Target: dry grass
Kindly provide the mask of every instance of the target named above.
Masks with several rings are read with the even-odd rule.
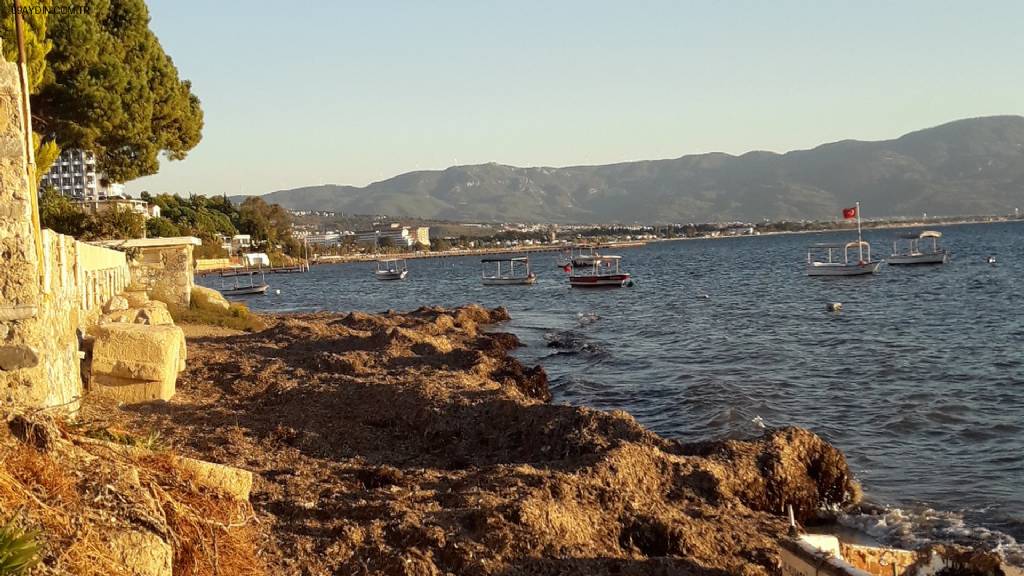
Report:
[[[0,434],[0,511],[18,518],[20,524],[39,532],[42,555],[41,574],[73,574],[87,576],[127,576],[128,572],[113,555],[108,544],[111,532],[124,529],[148,530],[161,535],[173,546],[174,573],[201,576],[239,575],[254,576],[267,573],[256,553],[264,539],[249,503],[199,489],[187,482],[173,464],[169,455],[157,453],[142,459],[127,459],[97,445],[76,446],[69,442],[66,428],[55,434],[63,438],[45,453],[7,436]]]

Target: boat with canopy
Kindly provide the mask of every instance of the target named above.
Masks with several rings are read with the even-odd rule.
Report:
[[[881,261],[872,261],[870,244],[862,239],[860,202],[857,202],[854,208],[843,209],[844,218],[856,217],[857,227],[857,241],[837,244],[827,243],[813,244],[808,248],[806,266],[806,272],[808,276],[858,276],[876,273],[880,267]],[[856,249],[856,258],[851,261],[851,249]]]
[[[947,250],[939,246],[938,239],[942,237],[941,232],[927,230],[917,233],[908,233],[899,235],[893,242],[892,255],[885,261],[891,265],[943,264],[948,261],[949,254]]]
[[[481,280],[483,285],[489,286],[512,285],[533,285],[536,281],[536,276],[530,269],[529,257],[485,258],[481,260],[482,265]]]
[[[624,287],[634,286],[634,282],[629,273],[621,271],[620,262],[622,256],[612,255],[602,255],[594,259],[589,265],[579,266],[572,266],[570,273],[569,280],[571,287],[591,288]]]
[[[379,280],[400,280],[405,278],[408,273],[408,268],[405,259],[386,259],[377,261],[377,269],[374,276]]]

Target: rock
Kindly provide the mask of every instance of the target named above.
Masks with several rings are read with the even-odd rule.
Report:
[[[155,534],[149,531],[139,529],[137,530],[127,530],[116,533],[109,540],[109,548],[112,557],[119,561],[119,565],[125,569],[126,573],[136,576],[172,576],[173,549],[171,545]]]
[[[95,338],[92,357],[90,388],[95,392],[126,403],[135,403],[156,400],[169,400],[174,394],[177,375],[184,365],[185,350],[184,335],[179,327],[171,325],[154,325],[112,323],[101,325],[92,331]]]
[[[141,308],[151,302],[145,290],[129,290],[122,293],[131,308]]]
[[[229,302],[218,291],[208,288],[200,286],[193,286],[191,290],[191,299],[192,305],[201,310],[220,311],[227,311],[230,306]]]
[[[153,301],[140,309],[133,323],[152,325],[173,325],[174,321],[165,305],[161,307],[156,305],[157,301]]]
[[[126,310],[116,311],[102,316],[99,322],[100,324],[111,323],[126,323],[130,324],[135,322],[138,314],[138,309],[128,309]]]
[[[104,312],[109,313],[118,311],[127,310],[130,308],[129,301],[124,296],[114,296],[103,307]]]
[[[6,338],[9,333],[10,330],[7,324],[0,323],[0,341],[2,341]]]
[[[10,371],[33,367],[38,365],[39,359],[37,352],[27,345],[0,346],[0,370]]]

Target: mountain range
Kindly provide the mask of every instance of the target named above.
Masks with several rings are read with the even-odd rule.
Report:
[[[293,210],[328,210],[354,214],[377,214],[474,222],[649,223],[823,219],[834,219],[842,208],[860,200],[865,217],[1006,214],[1024,203],[1024,116],[995,116],[960,120],[883,141],[846,140],[782,154],[755,150],[739,156],[722,153],[687,155],[679,158],[590,166],[523,168],[497,164],[455,166],[442,170],[409,172],[363,187],[324,185],[275,191],[263,198]]]

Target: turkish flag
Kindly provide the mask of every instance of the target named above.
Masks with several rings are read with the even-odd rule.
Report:
[[[852,207],[850,208],[844,208],[842,212],[844,219],[851,219],[857,217],[857,207]]]
[[[572,269],[572,268],[571,264],[568,264],[563,267],[563,271],[567,273],[571,273]]]

